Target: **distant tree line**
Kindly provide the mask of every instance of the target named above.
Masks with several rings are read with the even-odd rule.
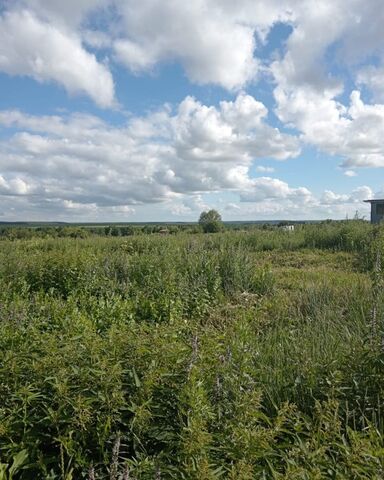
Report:
[[[14,240],[21,239],[44,238],[50,237],[55,238],[85,238],[92,236],[125,237],[136,235],[165,234],[174,235],[182,232],[189,233],[197,233],[201,231],[199,225],[189,224],[172,225],[158,224],[130,225],[115,225],[74,226],[41,226],[37,227],[25,226],[0,226],[0,238]]]
[[[11,240],[39,238],[86,238],[91,236],[110,237],[127,237],[141,235],[150,235],[154,234],[163,235],[176,235],[181,233],[192,234],[203,233],[212,234],[226,230],[235,231],[248,231],[246,232],[265,230],[277,230],[282,227],[289,224],[294,224],[298,226],[307,222],[291,222],[283,221],[276,223],[267,222],[263,223],[241,222],[223,222],[220,213],[213,209],[201,213],[197,223],[169,224],[161,223],[157,224],[153,223],[144,224],[76,225],[41,225],[35,226],[32,224],[18,225],[6,224],[0,225],[0,239],[7,239]],[[352,222],[357,224],[362,223],[367,224],[363,219],[356,219],[350,220],[343,220],[339,221],[327,219],[321,222],[314,222],[318,225],[322,225],[325,228],[330,225],[341,225]]]

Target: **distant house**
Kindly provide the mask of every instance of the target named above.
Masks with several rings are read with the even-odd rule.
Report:
[[[282,230],[287,231],[294,231],[295,227],[294,225],[284,225],[280,228],[282,228]]]
[[[384,199],[375,199],[373,200],[365,200],[366,203],[370,203],[371,205],[371,223],[378,223],[384,220]]]
[[[166,228],[162,228],[164,229],[160,229],[158,233],[161,235],[167,235],[169,234],[169,230]]]

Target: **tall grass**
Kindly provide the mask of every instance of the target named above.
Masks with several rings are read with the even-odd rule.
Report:
[[[382,232],[357,221],[350,224],[305,226],[292,233],[277,231],[227,232],[214,235],[136,236],[125,238],[100,237],[11,240],[0,242],[0,479],[124,479],[248,479],[383,478],[384,376],[382,272],[377,263],[383,252]]]

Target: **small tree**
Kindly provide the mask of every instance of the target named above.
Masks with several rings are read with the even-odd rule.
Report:
[[[205,233],[213,233],[221,231],[223,228],[223,224],[221,216],[216,210],[212,209],[207,212],[202,212],[199,219],[199,224],[202,228]]]

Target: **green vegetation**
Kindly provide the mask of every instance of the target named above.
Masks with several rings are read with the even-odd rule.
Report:
[[[202,212],[199,218],[199,224],[202,228],[205,233],[215,233],[220,232],[223,228],[223,224],[221,216],[217,211],[212,209],[212,210]]]
[[[381,260],[384,250],[384,230],[359,221],[297,226],[293,233],[276,228],[210,234],[139,235],[132,231],[122,238],[104,230],[103,234],[52,236],[24,238],[9,234],[0,239],[0,480],[19,479],[186,479],[190,480],[313,479],[382,479],[384,475],[384,293]]]

